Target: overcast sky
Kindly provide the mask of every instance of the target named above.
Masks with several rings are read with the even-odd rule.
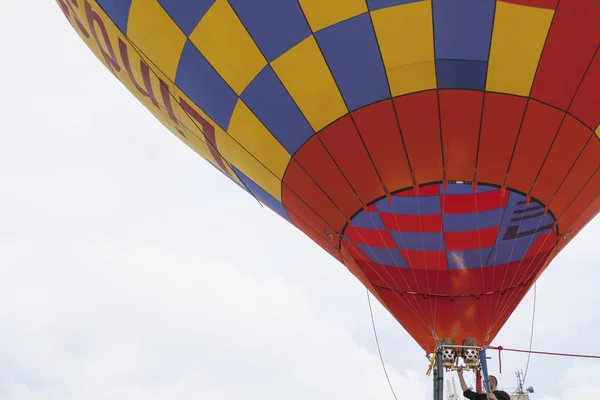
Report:
[[[247,400],[339,400],[393,399],[378,358],[364,287],[341,265],[293,227],[255,201],[179,141],[146,111],[94,57],[65,19],[53,0],[0,0],[1,65],[0,180],[0,400],[135,400],[176,399]],[[534,349],[599,354],[600,257],[596,251],[600,229],[599,221],[590,224],[554,262],[538,283]],[[431,399],[431,384],[423,351],[376,302],[372,303],[384,358],[399,399]],[[526,383],[535,387],[534,400],[595,399],[600,389],[600,362],[533,356]],[[507,347],[528,348],[533,298],[531,291],[506,325],[494,344]],[[526,355],[503,352],[500,387],[515,388],[515,371],[526,367]],[[498,375],[498,353],[491,352],[490,371]]]

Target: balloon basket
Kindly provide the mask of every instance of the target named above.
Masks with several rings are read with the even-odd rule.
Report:
[[[443,393],[444,371],[453,371],[459,368],[475,371],[483,371],[487,381],[487,370],[485,360],[485,348],[476,345],[475,339],[469,338],[463,340],[462,345],[455,345],[453,339],[444,339],[436,346],[427,374],[428,376],[433,369],[434,391],[434,400],[443,400]]]
[[[434,352],[435,356],[440,355],[440,361],[437,360],[437,356],[434,362],[433,360],[433,365],[437,365],[439,361],[446,370],[455,370],[459,367],[466,369],[478,370],[482,367],[480,353],[484,348],[476,345],[475,339],[470,339],[465,339],[461,345],[455,345],[453,339],[444,339],[436,348]]]

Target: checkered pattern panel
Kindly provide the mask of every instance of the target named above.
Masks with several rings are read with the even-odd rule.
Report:
[[[440,183],[419,189],[418,195],[412,190],[401,192],[391,197],[391,201],[386,198],[380,200],[355,216],[345,232],[345,239],[361,252],[356,254],[358,259],[366,257],[368,262],[386,266],[419,269],[469,269],[499,265],[521,260],[539,236],[550,231],[555,219],[549,214],[544,214],[544,208],[533,200],[527,206],[525,197],[515,192],[503,192],[499,188],[480,185],[474,193],[472,185],[449,184],[446,191]]]
[[[600,14],[587,0],[572,0],[557,8],[558,0],[456,0],[451,2],[420,0],[102,0],[72,1],[56,0],[67,16],[105,63],[172,131],[187,134],[184,141],[239,185],[262,188],[253,195],[283,213],[281,183],[291,160],[313,137],[343,117],[392,98],[400,99],[395,103],[409,153],[416,176],[421,168],[436,170],[434,148],[431,157],[410,145],[411,118],[420,125],[418,131],[425,144],[440,136],[425,126],[430,113],[422,93],[440,88],[439,105],[430,108],[440,115],[449,179],[470,179],[477,139],[481,141],[481,160],[488,160],[486,135],[478,134],[480,117],[496,119],[495,112],[519,114],[512,107],[492,105],[482,112],[480,91],[508,94],[516,105],[524,95],[559,109],[569,109],[589,130],[599,127],[600,115],[595,107],[600,79],[595,63],[590,64],[597,47],[597,36],[588,30]],[[552,131],[553,117],[535,114],[536,105],[527,108],[526,120],[549,122],[548,128],[534,131]],[[520,173],[506,185],[522,191],[532,180]],[[532,171],[540,166],[517,153],[513,169],[526,167]],[[425,249],[443,240],[447,246],[455,240],[428,232]],[[385,166],[378,166],[379,175],[394,175],[399,172]],[[416,239],[407,233],[403,237],[410,252]],[[209,125],[215,137],[208,144],[204,130]],[[368,118],[365,131],[382,120]],[[572,143],[573,152],[586,145],[585,141]],[[538,197],[546,204],[553,193],[545,193]],[[192,109],[202,121],[189,121]],[[498,184],[497,175],[481,181]],[[419,180],[420,184],[440,180],[432,177]],[[561,181],[557,174],[540,178]],[[544,155],[547,149],[539,144],[537,152]],[[494,236],[492,231],[480,233],[487,238]],[[528,134],[519,134],[519,141],[527,140]],[[518,148],[508,146],[502,154]],[[452,160],[466,159],[455,166]],[[396,223],[411,225],[407,219]],[[573,24],[573,16],[583,20]],[[361,131],[366,144],[370,139]],[[529,124],[519,124],[525,131]],[[435,224],[435,220],[419,222]]]

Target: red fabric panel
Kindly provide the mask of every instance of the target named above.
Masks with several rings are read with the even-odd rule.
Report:
[[[587,0],[562,0],[554,17],[548,37],[539,64],[532,90],[531,97],[535,98],[564,110],[567,110],[600,42],[600,7]]]
[[[600,57],[597,53],[577,93],[569,111],[594,131],[600,124]]]
[[[558,134],[545,162],[531,194],[545,205],[549,204],[552,197],[556,192],[579,155],[583,150],[592,132],[584,125],[571,116],[567,115]]]
[[[523,117],[526,103],[525,98],[502,94],[486,93],[485,99],[477,169],[477,181],[500,185],[504,183],[505,178]]]
[[[386,100],[358,110],[351,114],[376,168],[388,191],[392,192],[412,185],[412,178],[405,152],[404,143],[401,136],[392,101]]]
[[[425,214],[420,215],[398,214],[379,213],[379,215],[386,228],[389,230],[407,232],[442,232],[442,218],[441,214],[435,214],[431,215]]]
[[[593,136],[588,143],[584,150],[560,187],[550,204],[550,209],[557,219],[562,215],[578,193],[586,183],[593,175],[599,167],[598,160],[600,160],[600,141]]]
[[[363,207],[358,200],[354,191],[344,177],[323,145],[315,135],[296,153],[294,158],[309,175],[343,213],[349,217]],[[300,187],[296,193],[303,197],[303,189]]]
[[[424,251],[404,250],[400,250],[402,256],[407,261],[411,268],[418,270],[447,270],[447,263],[445,251]],[[421,282],[419,285],[429,291],[429,288],[426,282]]]
[[[396,196],[403,197],[412,197],[417,196],[421,197],[426,196],[432,196],[439,195],[440,192],[438,184],[431,184],[433,185],[422,186],[417,188],[418,195],[414,189],[405,190],[394,195]]]
[[[397,248],[397,247],[393,239],[387,231],[367,228],[360,228],[352,226],[349,226],[345,232],[349,239],[356,243],[371,246],[383,248]]]
[[[384,190],[374,166],[351,117],[347,115],[327,127],[318,134],[330,154],[341,171],[361,200],[365,204],[375,199],[385,195]]]
[[[393,100],[410,162],[416,179],[419,184],[439,181],[443,180],[442,163],[442,153],[440,132],[437,91],[426,91],[399,97]]]
[[[296,225],[298,219],[303,221],[319,233],[324,233],[327,229],[330,233],[341,232],[346,222],[346,220],[336,207],[325,195],[296,162],[292,159],[284,177],[284,185],[282,185],[282,202],[286,209],[293,213],[294,217],[290,216]],[[337,239],[328,239],[332,244],[337,245]]]
[[[480,127],[483,92],[462,90],[440,90],[440,110],[442,130],[443,149],[446,171],[446,180],[461,180],[472,181],[474,178]]]
[[[595,173],[591,180],[584,186],[568,207],[565,212],[559,220],[559,227],[563,233],[573,228],[572,225],[596,198],[600,192],[600,171]]]
[[[442,195],[441,205],[443,214],[463,214],[487,211],[507,206],[508,194],[504,193],[504,196],[500,190],[496,190],[492,191],[480,193],[475,193],[468,195]]]
[[[493,246],[498,234],[498,227],[483,229],[476,231],[452,232],[445,232],[444,234],[446,250],[450,251],[467,250],[472,250],[482,248],[490,248]]]
[[[532,99],[528,105],[524,121],[514,154],[507,181],[507,186],[528,194],[532,187],[533,183],[548,152],[554,138],[557,133],[562,120],[565,113],[536,101]]]

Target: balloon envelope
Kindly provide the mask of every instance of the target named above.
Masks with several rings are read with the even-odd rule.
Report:
[[[592,0],[366,0],[56,0],[69,21],[102,63],[173,133],[235,183],[297,227],[355,274],[425,350],[431,351],[439,339],[475,337],[479,344],[489,343],[551,260],[597,213],[600,207],[600,143],[596,132],[600,121],[600,7]]]

